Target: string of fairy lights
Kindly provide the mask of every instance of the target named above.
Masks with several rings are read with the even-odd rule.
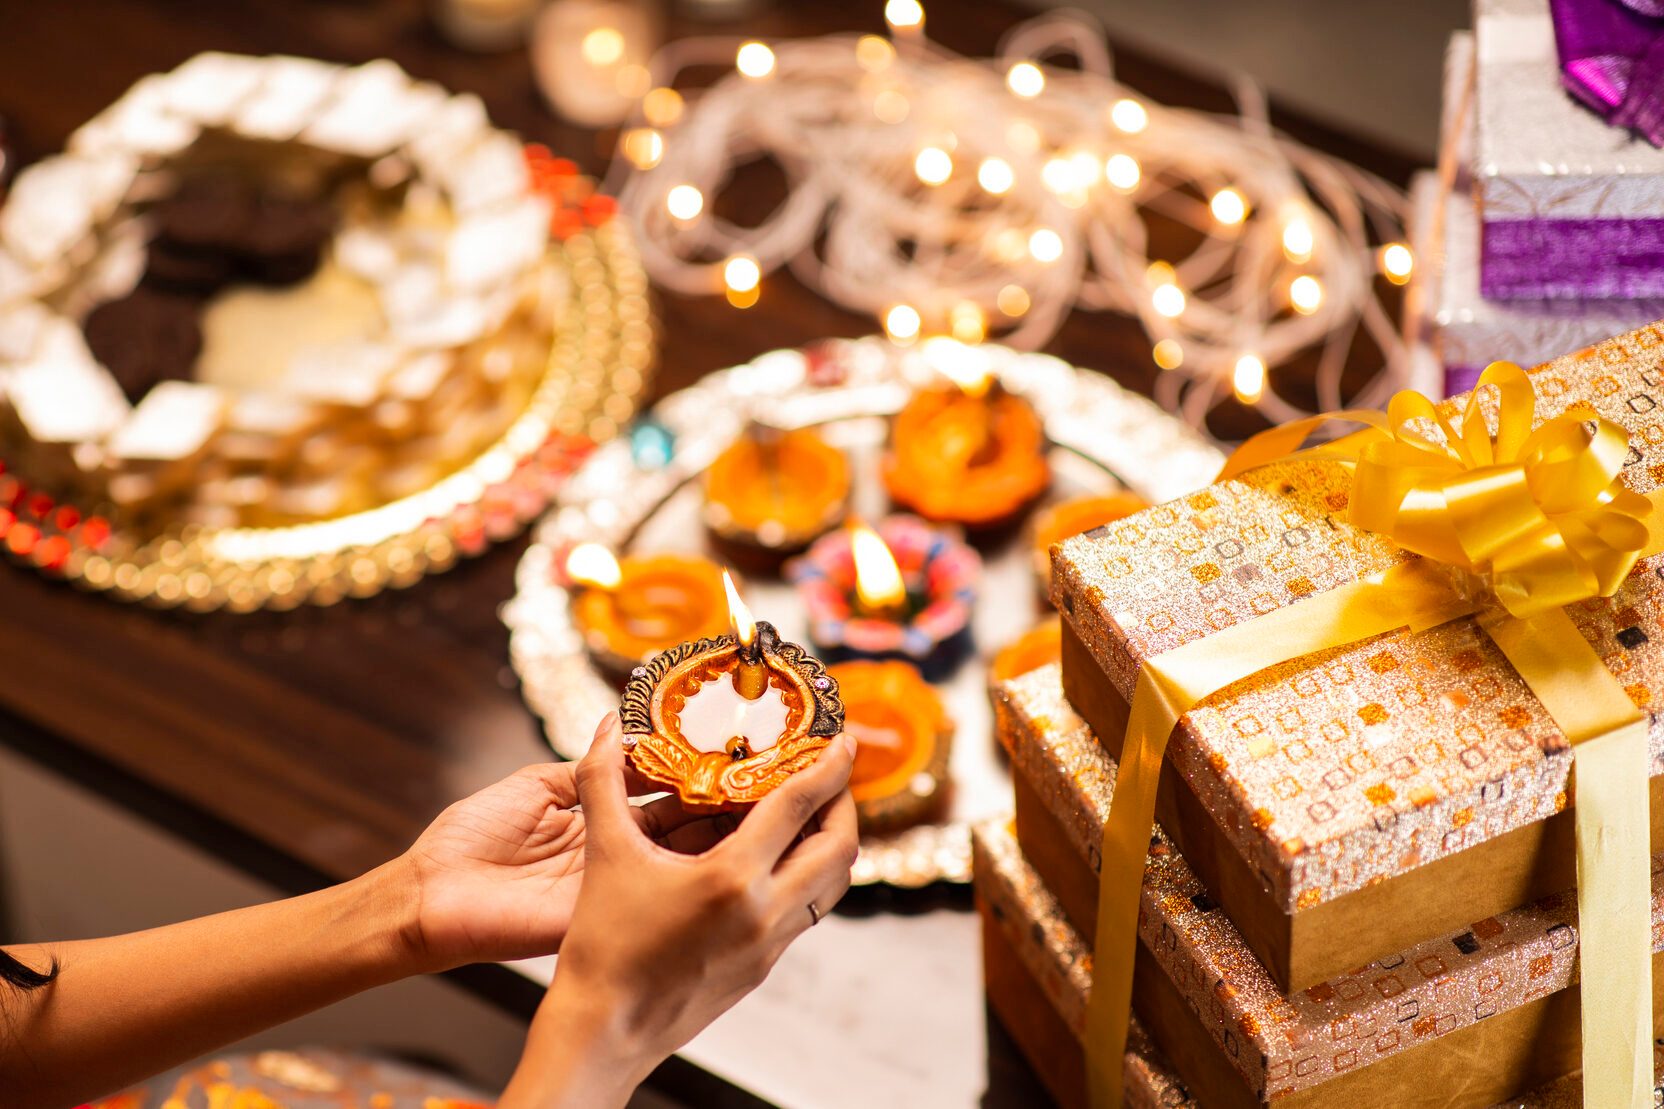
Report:
[[[1239,81],[1237,114],[1219,115],[1158,105],[1116,82],[1101,30],[1073,12],[1044,15],[1014,28],[991,60],[967,60],[924,36],[925,13],[917,0],[888,0],[889,35],[845,35],[778,42],[690,39],[669,43],[651,60],[649,87],[621,135],[613,185],[637,227],[645,265],[657,282],[686,294],[720,293],[742,310],[760,302],[766,275],[783,268],[842,306],[872,314],[898,344],[937,334],[1033,349],[1047,342],[1073,307],[1128,313],[1143,323],[1157,367],[1157,399],[1199,427],[1217,404],[1233,396],[1281,422],[1308,410],[1278,393],[1269,370],[1305,354],[1318,409],[1382,404],[1408,373],[1406,348],[1383,299],[1391,285],[1408,282],[1414,262],[1401,238],[1406,199],[1395,186],[1274,132],[1259,88]],[[713,210],[737,169],[759,158],[777,162],[788,182],[784,200],[757,223],[734,222]],[[1361,331],[1381,357],[1381,372],[1345,396],[1340,378]],[[677,90],[684,73],[713,65],[732,66],[728,74],[698,92]],[[1151,228],[1160,223],[1164,243],[1181,236],[1191,244],[1178,256],[1153,256]]]

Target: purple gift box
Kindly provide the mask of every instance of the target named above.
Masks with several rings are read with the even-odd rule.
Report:
[[[1592,74],[1574,55],[1563,72],[1549,0],[1480,0],[1476,3],[1477,111],[1473,173],[1480,209],[1480,288],[1486,299],[1531,300],[1592,298],[1634,300],[1664,297],[1664,152],[1619,123],[1637,124],[1614,115],[1611,125],[1591,108],[1587,95],[1568,92],[1575,79],[1587,80]],[[1588,0],[1595,7],[1623,0]]]

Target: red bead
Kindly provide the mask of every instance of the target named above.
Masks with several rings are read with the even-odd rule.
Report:
[[[18,522],[11,529],[7,537],[7,545],[14,555],[27,556],[33,551],[40,538],[40,531],[38,527],[28,523]]]
[[[599,225],[605,222],[615,214],[618,206],[615,198],[611,196],[602,194],[595,194],[586,199],[583,204],[584,218],[593,225]]]
[[[16,521],[16,516],[11,510],[4,508],[0,508],[0,536],[4,536],[10,529]]]
[[[568,239],[582,230],[583,222],[579,213],[570,209],[561,209],[554,212],[551,217],[550,230],[553,237],[560,240]]]
[[[80,523],[81,515],[78,509],[70,505],[64,505],[58,508],[53,518],[53,525],[58,531],[67,532],[72,530]]]
[[[80,540],[90,548],[96,549],[102,546],[109,538],[111,531],[109,523],[103,517],[91,516],[86,519],[80,530]]]
[[[44,493],[36,493],[28,499],[28,512],[37,519],[44,520],[51,512],[55,503],[52,497]]]
[[[49,570],[61,570],[65,564],[71,551],[70,542],[62,535],[48,537],[39,543],[34,555],[37,565]]]

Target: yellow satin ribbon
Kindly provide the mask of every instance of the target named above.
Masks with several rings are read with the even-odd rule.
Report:
[[[1568,603],[1613,594],[1640,558],[1664,551],[1664,492],[1640,497],[1621,482],[1628,434],[1611,421],[1567,413],[1533,428],[1535,395],[1528,375],[1513,364],[1494,363],[1482,374],[1458,424],[1451,424],[1426,397],[1408,390],[1394,397],[1386,412],[1349,411],[1297,421],[1254,436],[1228,459],[1220,480],[1295,454],[1313,431],[1331,419],[1363,423],[1366,430],[1297,456],[1333,460],[1354,469],[1348,519],[1421,557],[1146,659],[1137,682],[1103,841],[1093,986],[1087,1013],[1088,1087],[1096,1109],[1120,1106],[1142,881],[1166,744],[1180,716],[1213,692],[1276,664],[1406,627],[1415,632],[1473,614],[1573,745],[1582,991],[1582,1031],[1585,1104],[1643,1109],[1651,1105],[1651,933],[1646,721],[1561,608]],[[1490,432],[1477,396],[1488,385],[1499,392],[1497,431]],[[1413,425],[1429,421],[1444,438],[1429,439]]]

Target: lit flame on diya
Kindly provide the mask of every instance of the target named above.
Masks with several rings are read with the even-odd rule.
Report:
[[[906,588],[898,563],[880,535],[870,527],[856,521],[850,528],[851,553],[855,574],[855,591],[859,609],[871,613],[895,613],[905,608]]]
[[[566,574],[571,581],[577,584],[609,591],[619,588],[622,578],[620,565],[617,559],[608,548],[598,543],[585,542],[576,545],[569,551],[565,564]]]
[[[994,381],[987,354],[981,348],[943,337],[936,337],[926,343],[925,352],[933,364],[968,397],[975,399],[985,395]]]
[[[768,683],[768,666],[757,647],[756,625],[748,607],[739,595],[730,575],[724,570],[723,579],[728,602],[731,628],[739,647],[736,666],[705,682],[685,703],[679,714],[681,734],[695,749],[704,752],[722,751],[737,759],[773,747],[785,732],[790,710],[780,689]]]
[[[744,650],[749,650],[755,641],[756,631],[754,619],[748,607],[740,596],[729,572],[724,569],[722,578],[726,594],[731,629],[739,646]]]

